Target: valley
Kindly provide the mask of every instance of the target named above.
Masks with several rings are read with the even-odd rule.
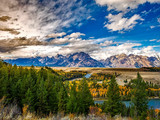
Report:
[[[78,71],[85,71],[92,74],[93,73],[108,73],[113,74],[115,73],[120,74],[116,79],[118,84],[120,85],[124,85],[125,84],[124,81],[125,80],[127,79],[129,81],[136,78],[137,72],[139,72],[143,78],[145,82],[146,81],[150,82],[160,85],[160,72],[152,72],[144,70],[140,68],[94,68],[78,67],[52,67],[52,69],[61,70],[65,71],[66,72],[77,70]]]

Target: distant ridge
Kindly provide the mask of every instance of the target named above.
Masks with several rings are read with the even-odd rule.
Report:
[[[112,56],[108,58],[105,60],[100,61],[104,64],[104,66],[108,67],[117,68],[134,68],[149,67],[156,67],[160,66],[160,61],[157,61],[159,60],[155,57],[150,57],[139,55],[129,54],[131,55],[122,54],[118,55]]]
[[[99,61],[92,58],[86,53],[82,52],[78,52],[76,53],[70,54],[65,56],[58,54],[56,56],[50,57],[38,57],[32,58],[34,57],[28,58],[24,58],[12,59],[4,60],[7,62],[12,64],[16,64],[20,66],[30,66],[32,65],[37,66],[41,66],[58,67],[102,67],[121,68],[132,68],[151,67],[156,67],[160,66],[160,61],[155,57],[150,57],[138,55],[131,54],[129,55],[124,54],[116,55],[110,57],[105,60],[101,60]]]

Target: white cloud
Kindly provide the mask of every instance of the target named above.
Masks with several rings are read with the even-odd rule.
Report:
[[[150,26],[151,29],[155,28],[155,26]]]
[[[104,43],[106,41],[112,41],[117,38],[115,37],[117,36],[110,36],[112,37],[107,37],[95,39],[92,39],[93,43],[96,44]]]
[[[67,37],[72,38],[77,38],[81,36],[85,36],[85,34],[78,32],[74,33],[73,33],[67,36]]]
[[[137,8],[140,4],[143,4],[147,2],[154,3],[160,3],[160,0],[95,0],[97,4],[104,6],[108,6],[108,10],[115,9],[113,10],[120,11],[124,11],[133,9]]]
[[[157,20],[160,24],[160,18],[157,18]]]
[[[96,21],[96,19],[91,16],[89,16],[88,15],[87,20],[91,20]]]
[[[156,39],[150,39],[152,40],[148,40],[151,42],[156,41]]]
[[[109,23],[104,26],[107,27],[109,30],[114,31],[125,31],[131,29],[137,24],[137,20],[143,20],[140,16],[136,14],[134,15],[130,18],[125,18],[123,17],[123,13],[120,13],[116,15],[109,14],[109,15],[105,17],[108,18],[109,22]]]
[[[61,37],[67,34],[64,32],[60,33],[54,33],[47,35],[48,38],[52,38]]]
[[[160,42],[159,38],[158,40],[156,39],[152,39],[148,41],[154,42],[152,41]]]
[[[106,10],[110,11],[111,10],[120,11],[120,13],[116,15],[109,14],[107,17],[108,18],[110,23],[106,24],[105,27],[106,27],[112,31],[120,31],[122,33],[125,31],[123,30],[128,30],[133,28],[137,23],[137,20],[144,20],[140,17],[141,16],[136,14],[129,18],[122,17],[124,16],[124,15],[133,9],[139,8],[138,7],[138,6],[147,2],[152,3],[160,3],[160,0],[95,0],[97,4],[98,4],[102,6],[106,6],[109,8]],[[151,28],[154,28],[152,25]],[[160,21],[159,19],[158,21]]]
[[[113,44],[117,44],[115,42],[111,41],[105,41],[104,43],[100,43],[101,46],[109,46]]]
[[[156,54],[160,54],[160,53],[156,52],[153,48],[155,46],[151,46],[143,47],[142,48],[141,45],[142,44],[134,43],[125,43],[115,46],[108,46],[104,48],[99,50],[100,51],[95,51],[90,54],[93,58],[101,60],[99,59],[105,59],[111,56],[124,53],[125,54],[127,55],[132,54],[138,55],[149,56],[155,56]],[[137,47],[140,47],[140,48]]]

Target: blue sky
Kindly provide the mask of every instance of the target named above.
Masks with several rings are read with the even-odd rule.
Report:
[[[61,54],[65,55],[73,53],[82,51],[87,53],[96,59],[105,59],[113,55],[124,53],[128,55],[133,54],[151,56],[156,56],[158,53],[160,56],[160,0],[91,0],[72,0],[74,1],[66,0],[20,0],[2,0],[0,7],[0,43],[1,41],[0,50],[0,56],[4,59],[24,57],[49,56],[54,56],[57,54]]]

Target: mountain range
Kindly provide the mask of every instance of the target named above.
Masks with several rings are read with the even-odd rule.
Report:
[[[58,54],[56,56],[50,57],[36,57],[26,58],[8,59],[4,61],[13,64],[15,64],[21,66],[29,66],[33,65],[36,66],[40,66],[59,67],[104,67],[121,68],[131,68],[150,67],[155,67],[160,66],[160,61],[155,57],[150,57],[138,55],[131,54],[129,55],[124,54],[116,55],[110,57],[104,60],[98,60],[94,59],[87,54],[87,53],[82,52],[79,52],[71,54],[65,56]]]

